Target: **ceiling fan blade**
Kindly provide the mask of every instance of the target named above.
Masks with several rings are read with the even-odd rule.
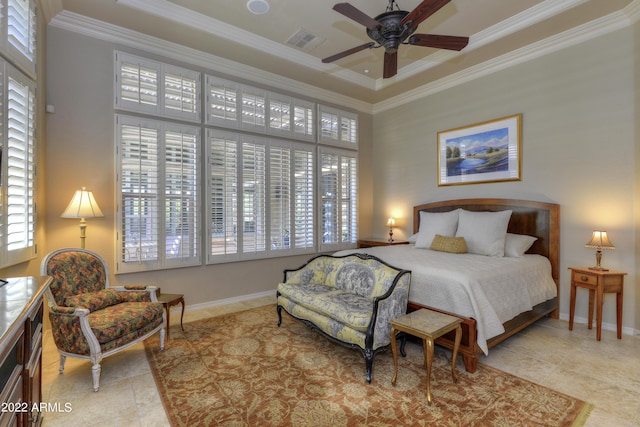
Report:
[[[397,72],[397,51],[392,53],[385,52],[384,61],[383,78],[389,78],[394,76]]]
[[[351,19],[363,25],[370,30],[374,30],[380,27],[382,25],[377,21],[370,17],[355,7],[348,3],[338,3],[334,5],[333,9],[338,12]]]
[[[418,25],[441,8],[447,4],[451,0],[425,0],[402,19],[401,24],[403,26],[411,20],[411,25],[410,27],[415,29]]]
[[[460,51],[467,46],[469,39],[468,37],[427,34],[414,34],[409,39],[409,44],[412,45]]]
[[[376,44],[373,42],[367,43],[344,51],[323,59],[322,58],[322,63],[330,63],[347,56],[372,47]]]

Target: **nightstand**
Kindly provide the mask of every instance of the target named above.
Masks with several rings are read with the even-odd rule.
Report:
[[[408,244],[411,242],[405,241],[397,241],[395,240],[391,243],[384,239],[359,239],[357,242],[358,248],[367,248],[379,246],[402,245]]]
[[[602,322],[602,311],[604,299],[604,293],[616,293],[617,327],[617,338],[621,340],[622,334],[622,322],[623,292],[624,276],[628,273],[609,270],[593,270],[586,267],[571,267],[571,278],[569,331],[573,329],[575,309],[576,289],[578,287],[584,288],[589,290],[589,301],[588,328],[592,329],[594,305],[594,297],[595,295],[596,321],[596,337],[599,342],[601,340]]]
[[[157,296],[158,302],[162,303],[163,306],[166,312],[166,334],[167,340],[169,340],[170,328],[170,310],[172,306],[179,304],[182,306],[180,322],[181,329],[184,331],[183,322],[183,318],[185,306],[184,296],[181,294],[163,294],[159,293]]]

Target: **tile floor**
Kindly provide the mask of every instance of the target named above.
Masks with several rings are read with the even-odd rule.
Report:
[[[595,341],[595,329],[590,330],[583,324],[576,324],[573,331],[568,331],[567,321],[545,319],[490,350],[490,356],[482,356],[480,362],[587,401],[596,405],[585,425],[589,427],[640,426],[640,337],[624,336],[622,340],[617,340],[614,332],[604,331],[601,342]],[[71,358],[67,359],[63,376],[58,374],[58,356],[50,334],[44,338],[43,361],[43,402],[48,402],[52,410],[44,414],[44,427],[73,425],[88,426],[169,426],[146,358],[143,345],[139,344],[121,353],[111,356],[103,361],[99,393],[92,392],[91,367],[89,362]],[[185,312],[185,322],[273,303],[272,296],[211,308]],[[179,327],[179,315],[172,315],[172,325]]]

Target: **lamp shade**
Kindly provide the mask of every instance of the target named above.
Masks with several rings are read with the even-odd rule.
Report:
[[[91,218],[102,217],[104,216],[99,207],[91,191],[86,190],[84,186],[82,189],[76,191],[71,201],[61,216],[63,218]]]
[[[604,249],[608,249],[612,250],[616,248],[615,247],[608,238],[606,231],[593,231],[593,233],[590,241],[585,244],[585,247],[590,248],[595,248],[599,250]]]
[[[391,217],[389,218],[388,219],[386,225],[389,227],[394,227],[395,225],[395,219]]]

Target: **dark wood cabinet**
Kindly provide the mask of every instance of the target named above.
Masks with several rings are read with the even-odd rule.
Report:
[[[32,427],[42,425],[43,417],[39,410],[42,393],[42,348],[43,326],[43,294],[51,279],[47,277],[23,277],[7,279],[7,283],[0,287],[0,426]]]

